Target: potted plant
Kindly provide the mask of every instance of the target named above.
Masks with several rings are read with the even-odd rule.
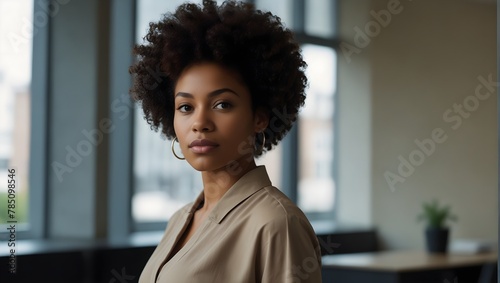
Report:
[[[416,218],[420,221],[426,221],[426,229],[425,231],[427,248],[428,252],[433,253],[444,253],[447,251],[449,235],[449,229],[446,225],[446,221],[456,221],[457,217],[451,213],[449,206],[440,206],[437,200],[433,200],[432,202],[426,203],[424,202],[422,206],[423,210],[421,214]]]

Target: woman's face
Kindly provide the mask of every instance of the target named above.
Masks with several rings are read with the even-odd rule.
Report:
[[[175,101],[174,128],[183,154],[189,164],[198,171],[214,171],[222,168],[235,161],[241,164],[253,162],[254,137],[256,133],[262,131],[267,125],[266,117],[259,111],[253,113],[251,103],[251,94],[238,73],[214,63],[200,63],[186,68],[181,74],[177,82],[174,93]]]

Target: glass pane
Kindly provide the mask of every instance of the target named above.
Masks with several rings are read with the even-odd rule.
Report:
[[[307,213],[326,212],[333,210],[335,193],[335,182],[333,178],[334,150],[334,96],[336,89],[336,52],[331,48],[308,44],[302,46],[304,59],[308,63],[307,76],[309,80],[309,87],[307,91],[307,97],[304,109],[300,112],[299,141],[300,154],[299,161],[298,205]]]
[[[137,4],[136,25],[136,42],[142,43],[142,39],[146,34],[149,28],[149,23],[152,22],[158,21],[161,19],[162,15],[168,12],[174,12],[177,7],[182,4],[188,2],[192,3],[201,4],[203,0],[188,0],[190,1],[182,0],[138,0]],[[226,0],[217,0],[218,5],[220,5]]]
[[[277,187],[278,189],[282,189],[282,144],[280,143],[276,147],[266,153],[257,159],[256,160],[256,165],[265,165],[266,169],[271,181],[273,186]]]
[[[308,0],[305,2],[306,8],[305,29],[306,33],[313,35],[324,37],[332,37],[334,34],[334,19],[335,15],[334,6],[334,1],[330,0]]]
[[[174,12],[177,7],[185,2],[198,3],[198,4],[202,2],[202,0],[194,0],[190,1],[182,0],[138,0],[137,3],[136,26],[136,42],[141,43],[143,42],[143,38],[146,34],[149,28],[149,23],[159,21],[165,13],[170,12]]]
[[[292,29],[293,25],[292,21],[293,1],[287,0],[275,0],[271,1],[267,0],[255,0],[255,4],[258,9],[265,11],[269,11],[275,15],[281,18],[282,23],[288,28]]]
[[[31,95],[30,91],[31,77],[32,40],[33,34],[29,23],[33,23],[33,0],[18,0],[16,1],[0,1],[0,33],[3,37],[0,41],[0,224],[4,224],[8,221],[15,221],[19,223],[28,223],[28,208],[29,186],[28,182],[29,170],[30,117],[31,109]],[[15,194],[9,194],[8,183],[11,179],[8,175],[8,169],[15,169],[15,183],[10,182]],[[8,212],[8,200],[15,200],[10,202],[11,206]]]
[[[146,222],[167,221],[175,211],[196,198],[202,187],[200,174],[194,170],[186,161],[177,160],[172,154],[170,148],[170,141],[163,139],[160,134],[152,131],[144,119],[142,109],[137,107],[135,112],[134,157],[134,192],[132,200],[132,215],[135,222]],[[185,2],[184,0],[140,0],[137,4],[137,42],[142,43],[148,29],[149,23],[159,21],[165,12],[173,12],[177,6]],[[191,2],[202,3],[201,0]]]

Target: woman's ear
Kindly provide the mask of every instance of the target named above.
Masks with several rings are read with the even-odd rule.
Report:
[[[255,132],[261,132],[266,129],[269,123],[269,115],[267,111],[266,112],[263,108],[260,108],[256,109],[254,117],[254,126]]]

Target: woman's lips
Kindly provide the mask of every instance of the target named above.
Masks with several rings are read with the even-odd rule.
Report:
[[[212,141],[205,139],[197,139],[199,140],[195,140],[189,144],[189,148],[195,153],[206,153],[214,149],[219,146],[218,144]]]

